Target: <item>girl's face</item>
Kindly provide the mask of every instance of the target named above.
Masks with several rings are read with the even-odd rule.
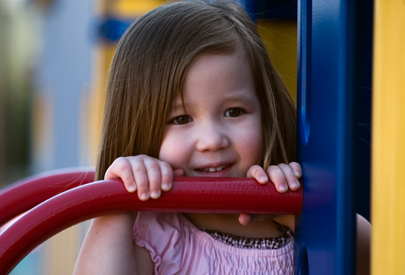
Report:
[[[222,177],[245,177],[248,170],[251,166],[260,162],[262,144],[261,113],[259,101],[256,95],[253,78],[246,55],[240,52],[228,55],[205,54],[198,58],[190,67],[185,82],[184,95],[184,107],[180,97],[173,103],[167,122],[162,143],[159,154],[159,159],[168,162],[175,169],[182,168],[187,176]]]

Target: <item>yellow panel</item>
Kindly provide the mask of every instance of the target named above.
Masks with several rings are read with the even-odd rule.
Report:
[[[80,225],[76,225],[76,226],[69,228],[66,230],[61,232],[50,239],[44,243],[44,258],[43,275],[51,275],[55,274],[62,275],[69,275],[73,273],[74,266],[81,246],[80,241],[81,241],[80,234]]]
[[[141,15],[155,8],[163,3],[163,1],[161,0],[135,0],[137,1],[131,0],[123,0],[119,1],[116,1],[112,12],[116,14],[118,14],[123,17],[132,17],[135,15]]]
[[[139,16],[151,10],[164,3],[164,0],[112,0],[114,1],[106,0],[98,0],[96,7],[96,14],[107,14],[121,18],[131,18]]]
[[[265,44],[268,53],[273,64],[278,72],[281,76],[290,94],[296,104],[297,90],[297,25],[296,21],[290,20],[262,20],[258,22],[258,31]]]
[[[405,169],[405,29],[405,0],[375,0],[375,7],[373,69],[373,101],[372,164],[372,247],[371,262],[372,274],[405,274],[405,185],[403,173]]]

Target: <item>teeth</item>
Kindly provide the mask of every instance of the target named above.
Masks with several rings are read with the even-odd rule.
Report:
[[[199,169],[201,170],[199,171],[206,172],[214,172],[223,170],[227,165],[223,165],[225,166],[221,166],[216,168],[212,167]]]

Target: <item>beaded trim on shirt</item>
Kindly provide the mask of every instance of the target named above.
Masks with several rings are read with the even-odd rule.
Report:
[[[221,232],[217,230],[211,230],[203,229],[203,231],[207,233],[216,240],[231,246],[239,248],[268,250],[269,249],[278,249],[283,247],[287,245],[293,238],[293,232],[286,226],[276,223],[275,223],[278,230],[282,233],[280,236],[273,238],[250,238],[232,235],[233,234]]]

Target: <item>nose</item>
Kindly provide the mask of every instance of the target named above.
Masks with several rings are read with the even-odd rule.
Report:
[[[212,152],[227,148],[230,144],[230,141],[226,133],[226,128],[221,125],[211,122],[207,122],[209,123],[205,123],[199,127],[196,134],[197,136],[196,149],[201,152],[213,151]]]

